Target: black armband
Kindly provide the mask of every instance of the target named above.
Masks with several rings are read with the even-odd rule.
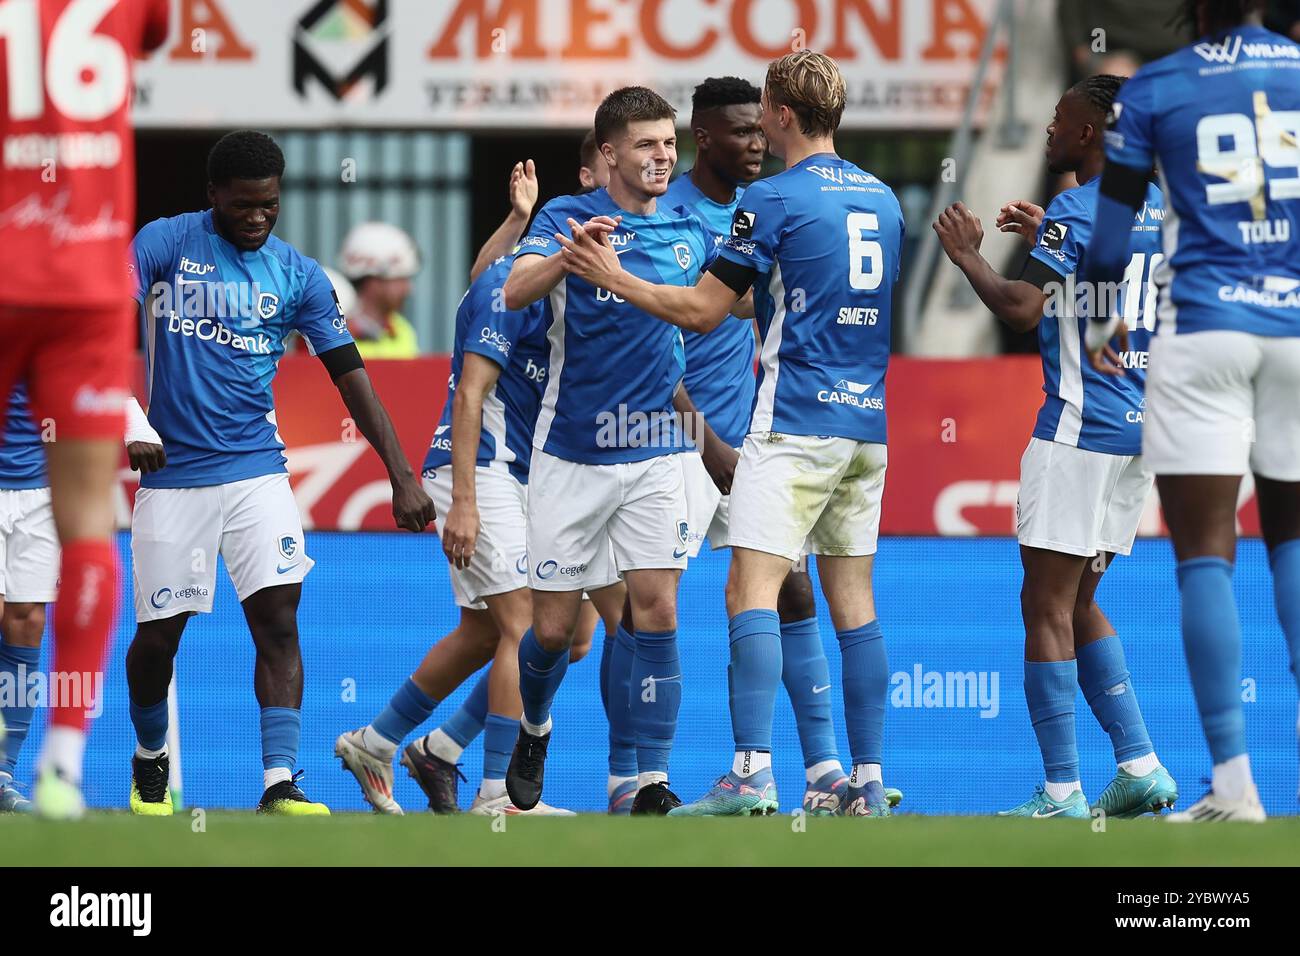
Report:
[[[758,274],[753,267],[740,264],[726,258],[719,256],[710,265],[707,271],[712,274],[721,281],[739,297],[743,297],[752,286]]]
[[[1066,279],[1060,273],[1031,254],[1027,258],[1017,279],[1029,283],[1042,290],[1052,283],[1062,283]]]
[[[354,341],[317,354],[332,380],[336,381],[345,374],[354,370],[364,368],[364,362]]]
[[[1141,170],[1135,167],[1109,161],[1104,168],[1099,188],[1100,193],[1136,210],[1142,206],[1146,195],[1150,178],[1150,170]]]

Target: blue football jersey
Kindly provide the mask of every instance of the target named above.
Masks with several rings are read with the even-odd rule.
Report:
[[[482,355],[501,367],[501,375],[484,400],[477,466],[506,468],[519,482],[527,483],[534,431],[546,379],[549,348],[540,301],[518,311],[505,310],[502,291],[513,260],[503,256],[490,265],[471,285],[461,301],[456,314],[455,341],[445,405],[423,465],[426,471],[451,465],[452,410],[456,386],[460,378],[466,352]]]
[[[1107,160],[1142,169],[1157,164],[1168,208],[1164,231],[1166,260],[1158,282],[1161,291],[1157,315],[1162,334],[1231,329],[1266,336],[1300,336],[1300,126],[1300,45],[1258,26],[1242,26],[1143,66],[1119,91],[1106,141]]]
[[[671,399],[684,374],[683,338],[674,327],[574,275],[568,274],[543,300],[550,350],[548,379],[534,437],[534,447],[567,461],[598,464],[638,461],[683,450],[684,442]],[[693,286],[715,253],[713,238],[699,219],[683,210],[665,208],[661,201],[652,215],[629,214],[618,207],[604,188],[583,195],[558,197],[542,207],[516,255],[551,255],[559,250],[554,233],[568,234],[567,217],[582,223],[597,215],[624,217],[610,238],[625,270],[651,283]]]
[[[49,483],[46,471],[45,450],[38,430],[31,416],[25,385],[19,382],[8,397],[7,413],[0,452],[0,490],[24,490],[47,487]]]
[[[752,431],[842,437],[877,443],[886,442],[885,377],[889,360],[892,290],[898,277],[904,232],[903,212],[889,186],[836,154],[821,153],[809,157],[777,175],[751,184],[738,206],[730,235],[719,253],[730,261],[755,269],[754,301],[762,340]]]
[[[752,321],[730,318],[707,334],[683,331],[686,366],[684,384],[696,407],[720,439],[733,447],[739,447],[748,431],[755,389],[754,365],[756,345]],[[688,170],[672,182],[659,204],[685,209],[700,218],[713,235],[716,248],[729,235],[734,214],[745,188],[737,187],[732,203],[720,204],[704,195],[693,183]]]
[[[1037,328],[1046,396],[1032,435],[1088,450],[1120,455],[1140,455],[1144,384],[1150,338],[1155,326],[1155,273],[1162,263],[1161,224],[1165,216],[1162,196],[1154,184],[1149,186],[1142,210],[1134,215],[1128,247],[1131,254],[1117,304],[1128,328],[1128,349],[1119,356],[1125,375],[1106,375],[1095,370],[1087,358],[1083,335],[1093,306],[1086,286],[1076,286],[1072,277],[1083,269],[1095,217],[1100,177],[1095,177],[1082,185],[1058,194],[1047,207],[1030,256],[1061,275],[1064,293],[1050,301]]]
[[[161,470],[141,477],[142,487],[200,487],[285,472],[284,445],[277,432],[271,383],[289,331],[298,331],[315,355],[353,341],[330,283],[318,264],[273,235],[255,252],[240,251],[215,231],[210,210],[152,221],[137,234],[133,246],[138,301],[144,303],[142,338],[145,354],[149,422],[162,438],[168,464]]]

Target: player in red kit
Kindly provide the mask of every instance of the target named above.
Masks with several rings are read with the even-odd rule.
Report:
[[[26,380],[32,412],[45,440],[54,517],[62,548],[60,598],[55,609],[51,725],[38,765],[34,801],[37,814],[74,819],[85,810],[80,788],[86,711],[94,705],[115,610],[118,570],[111,538],[114,526],[113,490],[122,445],[133,314],[129,245],[135,226],[134,153],[130,116],[132,59],[161,45],[167,35],[168,0],[0,0],[0,261],[5,269],[0,294],[0,394],[7,396],[16,381]]]

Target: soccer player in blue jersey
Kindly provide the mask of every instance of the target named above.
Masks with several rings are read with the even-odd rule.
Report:
[[[37,671],[47,606],[57,595],[61,551],[52,511],[42,436],[32,419],[25,386],[20,382],[7,399],[8,409],[0,452],[0,684],[7,685],[0,695],[0,726],[6,730],[0,743],[0,813],[29,811],[30,803],[14,785],[16,765],[33,718],[33,707],[28,705],[26,676]]]
[[[755,389],[756,340],[751,320],[725,321],[708,334],[684,332],[686,367],[683,385],[675,400],[698,447],[682,456],[690,531],[688,558],[696,557],[706,537],[713,549],[728,548],[729,493],[744,436],[748,432]],[[748,81],[736,77],[708,78],[694,90],[690,123],[697,150],[695,165],[674,179],[661,203],[689,209],[708,226],[719,246],[730,232],[732,221],[746,186],[758,177],[767,148],[761,125],[761,90]],[[829,667],[818,630],[813,586],[807,571],[795,566],[784,579],[778,598],[782,647],[782,680],[792,702],[808,780],[803,805],[807,813],[833,815],[842,803],[849,781],[839,761],[831,711]],[[632,636],[622,631],[623,654],[615,659],[630,667]]]
[[[277,434],[271,384],[287,333],[298,331],[331,376],[353,421],[385,463],[393,489],[393,514],[399,527],[421,532],[434,517],[434,507],[404,456],[388,415],[375,394],[327,278],[317,263],[271,234],[278,215],[283,156],[273,139],[256,131],[236,131],[222,138],[208,155],[208,210],[153,221],[133,241],[138,303],[142,305],[149,422],[161,436],[162,467],[133,454],[143,473],[131,523],[137,631],[127,655],[130,714],[139,741],[133,760],[131,809],[146,815],[168,815],[167,694],[175,654],[188,617],[211,610],[218,553],[225,560],[256,646],[254,688],[261,711],[263,792],[258,811],[293,815],[329,813],[325,805],[311,802],[297,785],[294,770],[300,736],[303,677],[296,616],[303,580],[314,563],[306,553],[301,523],[285,469],[284,445]]]
[[[734,765],[700,801],[671,811],[674,815],[769,813],[778,807],[770,760],[774,698],[783,671],[778,596],[792,564],[806,551],[817,555],[819,574],[842,651],[846,722],[854,765],[845,799],[847,814],[882,818],[890,812],[880,773],[888,667],[870,586],[886,464],[884,378],[888,362],[892,287],[897,278],[904,229],[901,210],[889,186],[836,155],[833,140],[845,103],[845,83],[834,60],[805,49],[770,64],[763,92],[762,126],[771,152],[786,162],[786,171],[748,187],[734,215],[730,236],[698,285],[662,285],[632,273],[598,222],[568,223],[561,238],[564,268],[616,296],[688,331],[707,332],[719,326],[752,286],[762,339],[755,407],[732,483],[728,538],[733,554],[727,589],[731,655],[731,709],[735,747]]]
[[[540,799],[551,728],[551,703],[565,673],[582,590],[601,575],[608,548],[627,584],[636,629],[632,684],[639,785],[632,813],[663,813],[680,802],[668,787],[668,763],[682,693],[676,634],[676,587],[687,557],[688,533],[680,456],[684,441],[672,401],[685,367],[680,333],[605,288],[564,272],[556,236],[569,222],[621,215],[621,223],[608,238],[626,268],[655,281],[692,286],[714,252],[713,238],[693,214],[659,207],[677,156],[673,109],[662,97],[643,87],[624,87],[608,95],[595,113],[595,138],[610,170],[610,186],[579,196],[554,199],[541,210],[520,248],[504,291],[506,308],[521,308],[542,299],[551,345],[547,387],[535,434],[530,476],[527,538],[534,622],[520,644],[520,682],[525,714],[506,780],[514,805],[525,810]]]
[[[1170,822],[1265,819],[1249,765],[1240,693],[1241,637],[1231,580],[1236,548],[1235,514],[1242,475],[1253,471],[1263,537],[1270,556],[1278,616],[1289,647],[1292,672],[1300,677],[1300,328],[1300,45],[1262,27],[1258,0],[1196,0],[1184,8],[1199,41],[1140,69],[1123,87],[1113,107],[1093,239],[1086,252],[1086,279],[1104,289],[1120,279],[1129,255],[1125,226],[1142,203],[1152,165],[1159,169],[1168,206],[1162,230],[1166,257],[1157,278],[1159,293],[1143,434],[1143,456],[1156,481],[1178,564],[1183,640],[1194,694],[1213,763],[1212,789],[1188,810],[1170,815]],[[1103,349],[1120,317],[1100,309],[1088,326],[1088,349],[1097,365],[1107,364]]]
[[[1025,634],[1024,686],[1030,715],[1043,758],[1047,783],[1005,816],[1089,818],[1090,808],[1081,788],[1075,728],[1076,682],[1101,726],[1111,736],[1118,772],[1096,804],[1110,816],[1129,817],[1171,806],[1178,796],[1175,783],[1156,757],[1139,708],[1120,640],[1094,598],[1101,576],[1116,554],[1129,554],[1153,480],[1140,459],[1143,392],[1148,345],[1155,320],[1155,298],[1151,275],[1162,259],[1159,228],[1165,212],[1159,190],[1148,184],[1143,207],[1128,226],[1133,238],[1123,310],[1128,342],[1109,374],[1092,368],[1082,347],[1087,315],[1075,306],[1075,282],[1092,230],[1099,178],[1104,162],[1102,130],[1123,77],[1103,75],[1084,80],[1062,95],[1047,131],[1046,161],[1052,174],[1074,173],[1081,185],[1055,196],[1036,228],[1019,221],[1004,222],[1003,230],[1020,232],[1032,246],[1018,279],[1002,278],[978,252],[983,233],[978,218],[959,202],[943,212],[934,225],[947,255],[963,272],[988,309],[1018,333],[1037,328],[1043,368],[1045,399],[1022,463],[1016,528],[1024,574],[1021,595]],[[1024,210],[1032,204],[1017,202],[1003,210]]]
[[[485,733],[483,782],[470,813],[570,814],[540,802],[526,812],[512,806],[505,790],[505,770],[519,730],[520,707],[518,665],[519,641],[531,621],[525,529],[532,437],[546,379],[549,348],[540,302],[518,311],[501,308],[502,292],[512,261],[502,256],[472,283],[458,309],[448,399],[424,462],[423,484],[442,516],[440,532],[461,619],[458,627],[436,644],[382,712],[366,727],[339,736],[334,750],[361,785],[367,800],[380,812],[402,813],[392,794],[392,759],[400,742],[472,673],[491,661],[462,710],[439,729],[405,748],[401,762],[426,790],[435,813],[457,813],[455,778],[458,755],[482,726]],[[601,585],[616,584],[617,577],[610,566]],[[587,630],[581,653],[589,647],[591,632]],[[621,609],[620,587],[612,602]]]

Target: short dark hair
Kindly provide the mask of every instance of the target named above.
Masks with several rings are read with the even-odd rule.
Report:
[[[748,81],[736,76],[708,78],[695,88],[692,99],[693,113],[697,114],[712,109],[733,105],[756,104],[761,103],[761,89]]]
[[[597,146],[611,141],[614,136],[624,131],[630,123],[663,119],[676,120],[676,111],[661,95],[645,87],[630,86],[618,89],[607,95],[596,110],[594,122],[594,135]]]
[[[1111,115],[1112,105],[1119,90],[1126,80],[1126,77],[1110,74],[1099,74],[1087,78],[1074,85],[1070,91],[1084,98],[1092,109],[1096,111],[1103,122]]]
[[[588,130],[583,139],[580,146],[580,165],[590,169],[594,168],[599,153],[594,130]]]
[[[208,181],[217,186],[227,185],[234,179],[257,180],[282,176],[285,168],[283,152],[270,136],[256,130],[237,130],[223,136],[212,148],[207,159]]]

